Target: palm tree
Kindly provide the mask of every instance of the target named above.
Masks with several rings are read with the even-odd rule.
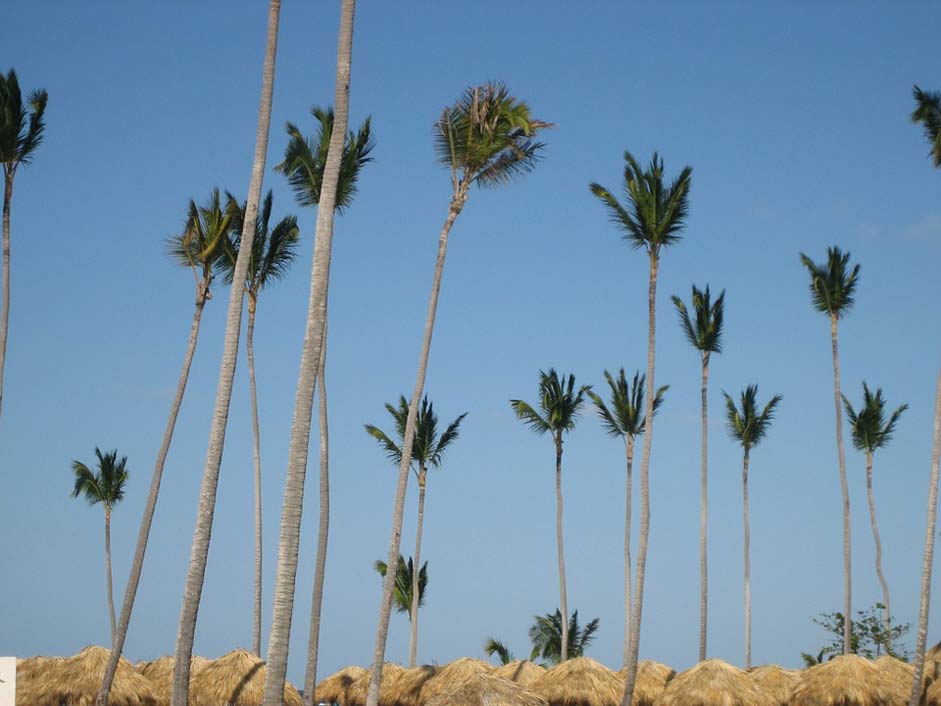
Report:
[[[90,505],[101,503],[104,509],[104,538],[107,596],[112,643],[114,643],[116,632],[116,622],[114,605],[110,540],[111,536],[111,514],[114,506],[124,498],[125,486],[130,473],[126,470],[127,456],[117,460],[117,450],[104,454],[96,446],[95,453],[98,460],[96,473],[80,461],[73,460],[72,467],[75,477],[72,497],[83,496]]]
[[[544,145],[534,139],[537,133],[550,124],[532,118],[528,104],[511,96],[504,85],[497,83],[488,83],[482,86],[467,89],[454,104],[445,108],[435,126],[435,147],[440,161],[450,172],[452,192],[447,214],[439,236],[435,268],[414,389],[410,403],[404,438],[410,438],[414,433],[419,404],[422,397],[449,234],[454,223],[466,204],[472,186],[497,187],[531,171],[538,162]],[[393,587],[391,577],[387,575],[383,589],[373,659],[373,669],[365,706],[377,706],[390,617]],[[388,556],[389,563],[398,556],[405,497],[412,450],[406,445],[399,467]]]
[[[499,660],[501,665],[505,665],[509,664],[515,660],[515,656],[505,643],[489,635],[485,640],[484,645],[484,652],[490,657],[496,655]]]
[[[852,629],[850,505],[846,472],[842,433],[842,418],[838,348],[838,322],[853,306],[855,289],[858,282],[860,268],[858,264],[848,271],[850,252],[844,253],[836,246],[828,248],[826,262],[818,264],[814,262],[804,253],[800,254],[801,261],[811,276],[810,291],[814,308],[828,315],[830,322],[833,367],[834,373],[834,395],[836,426],[836,437],[843,512],[844,596],[844,608],[843,613],[846,617],[844,628],[844,654],[849,654],[851,650]]]
[[[917,106],[910,116],[911,121],[916,124],[922,124],[926,138],[931,145],[931,155],[934,168],[941,167],[941,92],[933,91],[922,91],[916,84],[913,88],[913,96]]]
[[[420,561],[425,496],[428,466],[439,468],[443,460],[443,455],[448,446],[458,438],[460,425],[467,413],[462,414],[448,426],[439,437],[437,426],[438,419],[426,395],[423,399],[418,415],[412,449],[413,470],[416,475],[419,488],[418,513],[414,559],[417,565]],[[404,436],[408,413],[408,400],[402,394],[397,408],[386,402],[385,407],[395,421],[398,443],[375,426],[365,425],[366,431],[382,445],[391,461],[397,465],[401,462],[401,447],[404,443]],[[415,574],[411,591],[413,603],[410,613],[410,667],[416,666],[419,595],[418,585],[419,577]]]
[[[724,289],[713,303],[708,285],[704,291],[692,285],[692,302],[694,321],[690,316],[686,304],[676,295],[671,297],[678,314],[681,327],[691,345],[700,352],[701,360],[701,498],[700,547],[700,614],[699,661],[706,660],[707,637],[708,574],[707,569],[707,459],[708,431],[707,394],[710,357],[712,353],[720,353],[724,308]]]
[[[553,367],[547,372],[539,371],[539,405],[542,415],[526,402],[516,399],[509,401],[518,419],[540,435],[550,432],[555,450],[557,521],[557,543],[560,586],[561,630],[560,658],[564,663],[568,658],[568,643],[567,600],[564,559],[562,521],[563,506],[561,480],[563,448],[563,434],[573,430],[589,386],[582,386],[576,391],[574,387],[575,382],[573,374],[559,376]]]
[[[629,386],[623,368],[620,368],[618,379],[613,378],[606,369],[604,375],[611,391],[611,407],[609,408],[602,398],[591,390],[586,391],[595,406],[609,435],[620,437],[624,441],[626,456],[626,500],[625,523],[625,603],[624,663],[626,667],[630,650],[631,630],[631,568],[630,564],[632,489],[632,469],[635,439],[645,432],[645,420],[643,413],[645,406],[645,376],[636,372]],[[653,405],[654,415],[658,411],[668,386],[661,386],[656,392]]]
[[[634,249],[644,248],[649,257],[647,384],[654,390],[655,349],[656,289],[661,249],[679,241],[686,221],[692,169],[687,165],[669,186],[664,184],[663,160],[655,152],[647,170],[643,170],[631,153],[625,150],[625,194],[628,205],[623,205],[609,190],[597,183],[591,183],[590,189],[601,201],[608,212],[610,220]],[[641,468],[641,489],[642,501],[640,531],[635,576],[636,585],[631,620],[633,627],[623,705],[630,706],[636,678],[647,549],[649,534],[649,463],[653,432],[653,396],[648,396],[644,417],[648,423],[644,441]]]
[[[748,495],[748,473],[750,452],[766,435],[774,416],[775,408],[782,399],[780,395],[775,395],[759,413],[756,400],[758,385],[750,385],[741,394],[740,401],[741,409],[737,408],[733,399],[725,392],[727,424],[730,434],[743,446],[743,472],[742,476],[743,490],[745,619],[745,670],[751,669],[751,603],[750,580],[750,529]]]
[[[427,561],[423,564],[417,574],[414,570],[415,564],[411,556],[407,561],[400,555],[398,561],[395,579],[394,604],[396,612],[408,614],[412,620],[413,603],[420,606],[425,604],[425,592],[428,580]],[[377,559],[374,563],[374,570],[384,579],[388,568],[386,562]]]
[[[10,217],[14,178],[18,168],[30,164],[36,150],[42,141],[44,130],[44,114],[48,97],[46,90],[38,90],[30,93],[25,107],[15,70],[10,69],[7,75],[0,74],[0,162],[3,166],[4,184],[4,194],[2,224],[2,303],[0,307],[0,406],[2,406],[3,375],[8,329],[10,301]]]
[[[261,655],[262,556],[261,454],[253,340],[258,298],[262,289],[285,276],[295,258],[298,241],[298,228],[295,216],[287,216],[277,223],[273,229],[269,228],[272,205],[272,193],[270,189],[264,200],[259,218],[256,222],[251,254],[244,288],[248,299],[248,317],[246,333],[246,351],[252,412],[254,477],[255,567],[253,613],[253,650],[256,655]],[[245,221],[246,202],[241,205],[230,195],[230,203],[234,205],[233,227],[226,249],[227,256],[220,259],[219,264],[227,283],[232,284],[241,240],[241,228]]]
[[[882,568],[882,549],[877,525],[872,480],[873,456],[876,450],[887,445],[891,438],[898,420],[902,413],[908,408],[907,404],[901,405],[885,420],[885,401],[880,388],[873,394],[864,381],[863,386],[863,404],[858,413],[854,409],[848,399],[843,395],[843,402],[852,434],[854,446],[866,454],[866,473],[867,493],[875,550],[876,572],[883,590],[884,623],[887,640],[890,634],[891,620],[889,589]],[[886,644],[887,650],[891,649],[891,644]]]
[[[569,655],[572,659],[583,656],[586,648],[590,645],[599,626],[601,620],[596,617],[582,628],[579,624],[577,609],[568,621],[563,621],[561,612],[557,610],[554,614],[538,615],[533,617],[535,621],[529,630],[529,636],[533,646],[529,659],[533,661],[538,658],[546,660],[551,664],[558,664],[566,660],[562,656],[563,631],[568,629],[569,635]]]

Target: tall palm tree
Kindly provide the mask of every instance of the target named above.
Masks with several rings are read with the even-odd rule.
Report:
[[[435,268],[414,389],[410,403],[404,438],[410,438],[414,433],[419,404],[422,397],[438,298],[450,231],[465,206],[472,186],[497,187],[531,171],[539,161],[544,145],[535,139],[538,132],[550,124],[532,118],[528,104],[511,96],[503,84],[489,83],[467,89],[455,103],[445,108],[434,127],[436,151],[440,161],[450,172],[452,192],[447,214],[439,236]],[[391,576],[386,575],[380,607],[370,684],[365,706],[377,706],[390,617],[393,587]],[[399,467],[388,556],[388,562],[394,561],[399,552],[404,503],[412,450],[406,445]]]
[[[609,190],[597,183],[591,183],[590,189],[606,208],[610,219],[633,249],[645,249],[649,259],[648,310],[648,347],[646,380],[651,389],[655,389],[655,350],[656,290],[661,249],[679,242],[686,220],[692,168],[686,165],[670,185],[664,184],[663,160],[655,152],[648,168],[644,170],[629,151],[625,151],[624,187],[627,204],[622,204]],[[636,680],[647,548],[649,539],[649,463],[653,432],[653,397],[648,395],[644,418],[647,422],[641,465],[641,490],[642,500],[640,530],[635,576],[636,585],[631,618],[633,629],[624,696],[622,702],[623,706],[630,706]]]
[[[727,393],[723,392],[726,404],[727,425],[730,433],[743,447],[743,513],[744,535],[744,583],[745,605],[745,670],[751,669],[751,602],[750,579],[750,528],[748,494],[748,473],[750,452],[766,435],[774,416],[775,408],[782,399],[780,395],[775,395],[759,413],[756,400],[758,385],[750,385],[741,394],[740,400],[741,408],[737,408],[734,400]]]
[[[629,386],[622,367],[616,380],[606,369],[604,375],[611,391],[611,404],[610,409],[601,397],[591,390],[586,391],[596,408],[604,426],[610,435],[620,437],[625,444],[626,460],[625,558],[625,588],[624,603],[625,617],[624,650],[623,660],[626,667],[630,650],[631,630],[631,567],[630,563],[632,499],[632,467],[636,437],[642,435],[645,429],[645,377],[638,370]],[[658,411],[668,386],[661,386],[656,392],[653,404],[654,415]]]
[[[707,637],[708,574],[707,569],[707,458],[708,436],[708,385],[709,365],[711,353],[721,353],[721,339],[724,314],[724,289],[713,303],[708,285],[704,291],[692,285],[692,303],[694,318],[690,317],[687,307],[679,297],[674,295],[672,300],[679,316],[680,325],[690,344],[701,354],[701,509],[700,528],[700,614],[699,661],[706,660]]]
[[[394,604],[396,612],[409,614],[410,621],[413,613],[413,602],[423,606],[425,602],[425,592],[428,581],[428,562],[423,563],[419,571],[415,572],[414,568],[417,564],[411,556],[407,561],[400,554],[395,579]],[[384,579],[388,568],[386,562],[377,559],[374,563],[374,570]]]
[[[413,468],[419,487],[418,511],[414,559],[417,566],[420,561],[427,473],[429,467],[440,468],[446,448],[458,438],[460,425],[467,413],[462,414],[450,424],[440,436],[437,429],[438,418],[426,395],[423,400],[418,414],[412,449]],[[375,426],[365,425],[366,431],[381,444],[390,460],[397,465],[401,462],[402,450],[408,413],[408,400],[402,394],[397,408],[386,402],[386,409],[394,419],[398,443]],[[413,577],[413,586],[410,594],[413,601],[410,612],[410,667],[416,666],[419,595],[418,585],[419,577],[416,573]]]
[[[562,523],[563,505],[561,480],[563,449],[563,434],[573,430],[584,401],[584,396],[591,386],[581,386],[576,392],[574,374],[560,376],[553,367],[547,372],[539,371],[539,405],[542,415],[526,402],[516,399],[509,401],[517,417],[538,434],[550,433],[555,447],[557,544],[560,587],[561,629],[560,660],[564,662],[568,659],[568,649],[569,637]]]
[[[941,167],[941,92],[935,91],[922,91],[916,84],[913,88],[913,97],[916,102],[916,107],[910,117],[911,121],[916,124],[922,124],[926,138],[932,147],[930,153],[934,168]]]
[[[114,506],[124,498],[125,485],[130,475],[126,468],[127,456],[117,460],[117,450],[104,454],[96,447],[95,453],[98,460],[97,471],[93,471],[81,461],[73,460],[72,467],[75,477],[72,497],[83,496],[90,505],[101,503],[104,509],[104,537],[107,599],[110,621],[112,644],[116,634],[116,622],[114,605],[110,537],[111,539],[111,514]]]
[[[164,468],[187,383],[198,339],[202,315],[206,302],[212,298],[211,290],[218,261],[224,256],[226,235],[231,227],[231,207],[222,205],[218,189],[214,189],[205,205],[199,207],[191,200],[188,207],[186,224],[182,233],[169,239],[167,245],[168,253],[178,264],[191,270],[195,279],[195,305],[188,342],[180,375],[152,475],[151,483],[142,518],[113,646],[96,700],[96,706],[105,706],[123,649],[142,571],[150,531],[154,516]]]
[[[254,351],[254,329],[259,295],[264,288],[285,276],[296,256],[298,240],[298,229],[296,216],[286,216],[270,229],[272,194],[270,189],[264,200],[260,215],[256,222],[251,254],[244,288],[248,299],[248,316],[246,332],[246,351],[252,413],[254,478],[255,569],[253,611],[253,650],[256,655],[261,655],[262,556],[261,456]],[[232,284],[241,240],[241,228],[245,221],[247,202],[240,205],[230,195],[230,202],[235,209],[232,222],[233,227],[226,249],[226,256],[219,261],[227,283]]]
[[[877,524],[872,481],[873,458],[875,451],[887,445],[890,441],[899,417],[908,408],[907,404],[900,405],[886,420],[885,415],[885,401],[880,388],[873,394],[863,381],[863,404],[858,413],[852,406],[848,399],[843,395],[843,402],[851,430],[854,446],[866,454],[866,473],[867,493],[875,550],[876,572],[883,590],[884,619],[886,639],[890,638],[891,620],[889,588],[882,569],[882,549]],[[892,649],[888,641],[886,645],[887,650]]]
[[[814,308],[828,316],[830,321],[832,356],[834,376],[834,395],[839,475],[841,485],[843,517],[844,591],[844,655],[851,652],[852,630],[851,542],[850,527],[850,507],[842,433],[842,417],[838,347],[838,322],[853,307],[855,289],[858,283],[860,266],[856,265],[849,271],[850,252],[844,253],[836,246],[828,248],[826,262],[816,263],[803,253],[799,254],[802,264],[806,267],[811,278],[810,291]]]
[[[596,617],[583,627],[579,626],[577,610],[573,612],[569,620],[563,622],[561,613],[558,609],[554,614],[538,615],[534,617],[535,621],[529,630],[529,636],[533,646],[529,659],[533,661],[538,658],[546,660],[551,664],[557,664],[566,660],[561,658],[562,631],[568,627],[570,642],[568,649],[570,658],[582,657],[586,649],[592,642],[600,624],[600,619]]]
[[[18,168],[29,164],[42,140],[44,131],[44,114],[48,97],[46,90],[37,90],[30,93],[27,100],[27,106],[23,104],[21,91],[15,71],[11,68],[6,76],[0,73],[0,162],[3,168],[4,192],[2,223],[2,301],[0,305],[0,407],[2,403],[3,376],[8,329],[10,302],[10,218],[14,179]]]

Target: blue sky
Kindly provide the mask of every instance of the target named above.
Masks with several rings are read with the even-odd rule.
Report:
[[[434,161],[430,125],[466,86],[497,78],[551,123],[544,160],[532,174],[496,191],[475,191],[452,233],[426,389],[443,419],[468,412],[461,438],[429,481],[423,550],[431,576],[421,620],[420,661],[482,655],[482,640],[492,634],[523,654],[532,617],[557,607],[553,449],[512,417],[509,398],[535,399],[538,369],[554,366],[601,390],[603,369],[642,368],[646,359],[646,258],[621,242],[586,185],[621,186],[624,148],[646,161],[658,149],[670,175],[692,164],[691,212],[683,241],[663,254],[660,278],[656,383],[671,386],[655,430],[651,466],[652,522],[641,654],[683,668],[695,662],[698,642],[699,361],[678,328],[668,295],[688,296],[691,283],[727,290],[725,350],[713,360],[710,397],[710,656],[743,662],[741,451],[724,432],[720,393],[759,383],[761,399],[783,394],[777,420],[751,460],[753,660],[794,666],[825,637],[810,618],[842,607],[842,548],[828,321],[811,308],[799,250],[819,260],[836,243],[863,266],[856,307],[840,326],[843,391],[858,403],[862,381],[883,388],[891,405],[909,403],[891,447],[876,454],[875,491],[895,616],[916,621],[938,350],[936,263],[941,253],[940,173],[931,168],[921,130],[909,123],[912,84],[939,89],[938,7],[926,4],[473,3],[384,3],[362,0],[357,9],[351,91],[352,121],[371,115],[377,146],[351,210],[337,221],[331,284],[329,359],[332,515],[319,673],[371,659],[381,583],[371,567],[387,546],[395,473],[362,425],[390,426],[383,404],[412,388],[438,233],[450,197],[448,175]],[[108,639],[100,509],[69,498],[72,458],[91,462],[95,445],[127,454],[133,478],[112,523],[116,600],[120,601],[151,471],[186,343],[193,304],[192,276],[164,256],[164,239],[180,230],[189,198],[204,201],[213,185],[244,194],[252,157],[266,14],[264,3],[33,2],[6,7],[3,70],[15,66],[24,87],[48,89],[47,136],[32,166],[18,174],[13,201],[13,302],[0,437],[2,561],[0,654],[68,654]],[[294,271],[260,301],[256,339],[263,444],[266,571],[264,625],[267,632],[289,427],[305,318],[315,213],[296,208],[284,178],[270,170],[284,152],[286,120],[313,131],[308,108],[332,101],[338,4],[287,2],[283,5],[266,187],[274,190],[274,214],[298,213],[304,243]],[[126,653],[134,661],[173,650],[220,357],[226,298],[221,283],[209,305],[170,456]],[[570,608],[602,622],[590,655],[615,668],[622,658],[623,451],[588,410],[565,444],[565,530]],[[239,363],[195,651],[211,657],[250,643],[252,586],[251,445],[247,376]],[[865,500],[864,457],[850,447],[854,597],[859,608],[880,600]],[[317,519],[316,466],[311,465],[288,678],[302,682]],[[393,614],[387,658],[407,660],[408,618]],[[415,487],[407,503],[403,550],[412,552]],[[935,604],[928,640],[940,639],[941,617]]]

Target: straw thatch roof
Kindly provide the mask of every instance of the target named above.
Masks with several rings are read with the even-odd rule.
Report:
[[[347,700],[347,691],[353,683],[368,672],[364,668],[357,666],[348,666],[334,673],[322,680],[316,687],[313,702],[318,703],[335,703],[346,706]]]
[[[463,679],[451,683],[451,688],[427,701],[425,706],[547,706],[545,700],[519,684],[498,676],[493,673],[479,672],[465,676]]]
[[[937,681],[941,676],[941,641],[926,651],[924,661],[924,679],[932,681]]]
[[[624,685],[614,672],[591,658],[581,657],[566,661],[548,670],[528,688],[546,700],[550,706],[619,706],[623,695]]]
[[[244,650],[234,650],[208,664],[191,677],[189,702],[191,706],[261,706],[267,672],[265,662],[253,654]],[[283,706],[301,706],[302,700],[296,689],[290,684],[286,682],[283,697]]]
[[[787,706],[790,693],[800,680],[802,674],[796,670],[785,669],[777,665],[770,664],[756,667],[749,671],[748,675],[751,680],[771,696],[777,706]]]
[[[672,679],[663,693],[656,701],[657,706],[775,706],[775,700],[756,684],[743,670],[717,659],[708,659],[683,672]]]
[[[420,704],[424,704],[431,700],[448,692],[455,688],[457,684],[472,676],[479,674],[491,674],[496,670],[492,665],[482,660],[470,658],[462,658],[453,661],[439,668],[434,676],[423,685],[419,696]]]
[[[390,699],[395,706],[419,706],[424,703],[423,688],[428,681],[435,677],[439,670],[436,666],[424,665],[405,670],[395,678],[391,687]]]
[[[668,683],[677,673],[667,665],[650,660],[641,660],[638,664],[633,697],[632,702],[633,706],[651,706],[665,690]],[[625,668],[616,673],[622,684],[622,688],[626,685],[627,673]]]
[[[526,660],[516,660],[499,667],[492,673],[497,676],[504,678],[517,683],[525,687],[530,685],[545,673],[545,668],[530,661]]]
[[[167,706],[170,702],[175,661],[175,656],[165,655],[154,660],[145,662],[141,662],[136,665],[136,669],[149,680],[157,698],[158,706]],[[194,676],[200,671],[211,663],[210,659],[198,656],[191,657],[190,676],[191,683]]]
[[[827,662],[816,665],[804,671],[801,679],[792,692],[789,702],[790,706],[907,706],[911,684],[907,690],[898,688],[898,682],[873,662],[855,655],[841,655]]]
[[[89,646],[70,658],[33,658],[25,661],[18,672],[16,684],[16,706],[92,706],[96,698],[111,651],[103,647]],[[157,706],[156,697],[150,684],[126,659],[120,658],[109,698],[109,704],[116,706]]]
[[[382,676],[380,685],[379,706],[393,706],[392,698],[395,681],[406,671],[401,665],[390,663],[383,663]],[[343,706],[365,706],[372,670],[368,670],[351,684],[346,693],[347,703]]]

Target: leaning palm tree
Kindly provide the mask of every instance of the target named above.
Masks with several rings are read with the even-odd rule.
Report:
[[[569,620],[563,622],[561,613],[558,609],[554,614],[538,615],[534,617],[535,621],[529,630],[529,636],[533,647],[529,657],[530,661],[534,661],[538,658],[544,659],[550,664],[558,664],[565,660],[561,658],[562,631],[567,629],[570,634],[569,656],[574,659],[583,656],[586,649],[592,642],[600,624],[600,619],[596,617],[583,627],[579,626],[577,610],[573,612]]]
[[[28,95],[27,106],[23,104],[21,91],[15,71],[11,68],[7,75],[0,74],[0,162],[3,168],[4,184],[4,196],[2,218],[2,289],[2,302],[0,306],[0,407],[2,403],[3,376],[8,329],[10,302],[10,221],[14,179],[18,168],[29,164],[42,140],[44,129],[44,114],[48,97],[46,90],[33,91]]]
[[[584,394],[590,390],[590,386],[583,386],[575,390],[574,374],[559,376],[555,369],[550,368],[548,372],[539,371],[539,405],[542,415],[526,402],[516,399],[509,401],[517,417],[539,435],[550,433],[555,449],[555,469],[557,544],[560,587],[561,627],[560,661],[567,661],[569,637],[562,523],[563,505],[561,480],[563,449],[563,434],[573,431],[584,400]]]
[[[848,489],[842,433],[842,417],[838,347],[838,322],[853,306],[855,289],[858,283],[860,266],[856,265],[849,271],[850,252],[844,253],[836,246],[828,248],[826,262],[817,264],[803,253],[799,254],[802,264],[806,267],[811,278],[810,291],[814,308],[828,316],[830,322],[832,357],[834,376],[834,394],[838,464],[842,496],[843,526],[844,603],[844,654],[851,653],[852,629],[850,503]]]
[[[539,161],[544,144],[534,139],[538,132],[550,124],[532,118],[528,104],[511,96],[503,84],[488,83],[482,86],[467,89],[454,104],[445,108],[434,127],[436,150],[440,161],[450,172],[452,192],[447,214],[439,236],[437,255],[426,321],[422,341],[415,386],[410,403],[404,438],[410,438],[414,433],[419,404],[422,397],[449,234],[454,223],[466,204],[472,186],[497,187],[531,171]],[[373,669],[365,706],[377,706],[390,617],[393,587],[392,577],[387,575],[383,589],[373,659]],[[398,556],[406,490],[412,450],[406,445],[399,467],[388,556],[389,563]]]
[[[941,92],[935,91],[922,91],[916,84],[913,88],[913,97],[916,102],[916,107],[910,117],[911,121],[916,124],[922,124],[926,138],[931,146],[930,154],[935,168],[941,167]]]
[[[417,566],[420,561],[427,475],[428,467],[440,468],[444,453],[449,445],[458,438],[460,425],[467,413],[462,414],[449,425],[439,437],[437,424],[438,418],[426,395],[423,399],[418,415],[412,450],[413,469],[419,488],[418,510],[414,559]],[[408,400],[402,394],[397,408],[386,402],[386,408],[394,420],[398,441],[394,440],[381,430],[372,425],[365,425],[366,431],[385,449],[387,457],[396,465],[400,464],[408,413]],[[410,594],[412,601],[410,612],[410,642],[409,659],[410,667],[416,667],[418,623],[419,592],[418,587],[419,576],[415,573]]]
[[[880,388],[873,394],[864,381],[863,386],[863,404],[858,413],[852,406],[848,399],[843,395],[843,401],[852,434],[854,446],[866,454],[866,475],[867,493],[875,550],[876,572],[883,590],[884,617],[886,640],[891,636],[891,620],[889,588],[882,569],[882,549],[877,524],[872,480],[873,458],[875,451],[887,445],[890,441],[899,417],[908,408],[907,404],[900,405],[886,420],[885,400]],[[887,642],[886,649],[890,651],[891,645]]]
[[[413,568],[418,564],[410,556],[407,561],[400,554],[395,579],[394,604],[396,612],[408,614],[411,621],[413,610],[413,602],[422,607],[425,602],[425,593],[428,581],[428,562],[426,561],[416,573]],[[377,559],[374,563],[374,569],[381,577],[385,577],[388,568],[386,562]]]
[[[688,201],[692,169],[687,165],[670,185],[665,185],[663,162],[655,152],[646,171],[642,168],[630,152],[625,151],[624,187],[627,204],[622,204],[609,190],[597,183],[591,183],[590,189],[601,201],[608,212],[610,220],[634,249],[644,248],[649,258],[647,384],[654,390],[655,347],[656,290],[661,249],[680,241],[688,210]],[[644,417],[647,422],[641,465],[641,520],[635,576],[636,585],[632,610],[632,643],[626,669],[627,675],[622,706],[630,706],[636,680],[647,548],[649,535],[649,463],[653,432],[653,396],[648,396]]]
[[[728,430],[734,439],[743,446],[743,472],[742,476],[743,490],[744,556],[745,633],[745,670],[751,669],[751,602],[750,579],[750,528],[748,494],[748,476],[750,452],[766,435],[774,416],[775,408],[782,399],[780,395],[775,395],[759,413],[756,400],[758,385],[750,385],[741,394],[740,402],[741,408],[737,408],[734,399],[724,392]]]
[[[298,241],[298,229],[296,216],[286,216],[270,229],[272,194],[270,189],[264,200],[259,218],[257,218],[245,286],[248,303],[248,316],[246,332],[246,352],[252,413],[254,481],[255,566],[253,612],[253,652],[260,657],[261,651],[262,558],[261,456],[254,351],[254,329],[259,295],[264,288],[284,277],[295,258]],[[234,208],[232,224],[233,228],[226,250],[226,256],[218,262],[227,283],[231,284],[234,276],[247,203],[240,205],[230,195],[230,203]]]
[[[701,488],[700,549],[700,610],[699,661],[706,660],[707,637],[708,574],[707,569],[707,471],[708,415],[707,394],[710,357],[712,353],[720,353],[724,308],[724,289],[713,303],[708,285],[703,291],[692,285],[692,303],[694,318],[690,317],[687,307],[679,297],[674,295],[672,300],[679,316],[680,325],[690,344],[701,354]]]
[[[601,397],[591,390],[586,391],[595,406],[606,430],[612,436],[620,437],[625,444],[626,460],[625,560],[624,610],[625,614],[624,649],[623,661],[626,668],[630,650],[631,630],[631,560],[632,468],[636,437],[642,435],[645,429],[645,376],[636,372],[629,386],[623,368],[621,368],[617,380],[605,369],[604,375],[611,391],[611,404],[610,409]],[[661,386],[656,392],[653,404],[654,416],[661,405],[668,386]]]
[[[104,455],[96,446],[95,453],[98,460],[97,471],[93,471],[81,461],[73,460],[72,467],[75,477],[72,497],[83,496],[90,505],[101,503],[104,509],[104,535],[107,599],[109,613],[112,645],[116,634],[116,622],[113,595],[113,587],[111,557],[111,516],[114,506],[124,498],[125,484],[130,476],[126,468],[127,456],[122,457],[118,462],[116,449]]]

